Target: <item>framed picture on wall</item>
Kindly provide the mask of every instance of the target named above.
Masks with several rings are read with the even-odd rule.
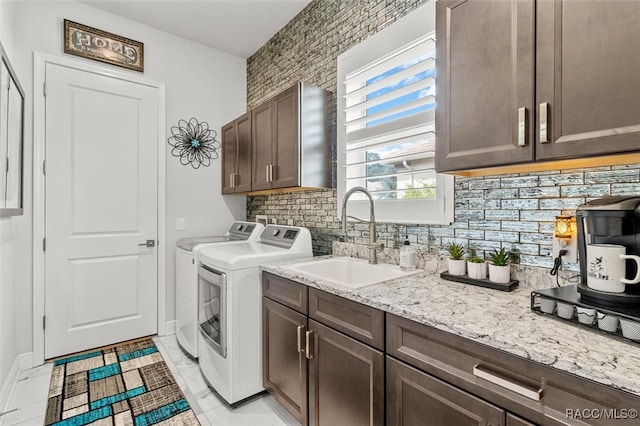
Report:
[[[64,19],[64,52],[70,54],[111,64],[141,72],[144,72],[144,47],[143,43],[101,30],[71,21]]]

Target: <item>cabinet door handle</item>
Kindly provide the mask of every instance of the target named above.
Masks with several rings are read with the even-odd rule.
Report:
[[[232,174],[234,173],[230,174],[230,186],[231,188],[235,187],[234,180],[234,174]]]
[[[274,172],[275,167],[272,163],[270,170],[270,180],[272,183],[275,179]]]
[[[485,370],[479,363],[473,367],[473,374],[477,377],[481,378],[487,381],[509,390],[527,398],[537,401],[541,400],[542,393],[542,389],[535,389],[518,384],[499,376],[492,372]]]
[[[307,359],[311,359],[315,356],[312,354],[312,350],[311,346],[313,341],[312,338],[314,332],[312,331],[307,331],[306,334],[305,356]]]
[[[266,182],[270,182],[271,181],[270,178],[270,165],[267,165],[266,168]]]
[[[528,117],[527,110],[524,106],[518,109],[518,146],[522,147],[527,145],[528,141]]]
[[[299,325],[297,328],[297,347],[298,353],[302,353],[306,350],[302,347],[302,339],[303,341],[302,335],[305,329],[305,325]]]
[[[548,103],[544,102],[539,105],[539,124],[540,128],[539,131],[539,135],[540,143],[549,143],[548,134],[548,117],[549,107]]]

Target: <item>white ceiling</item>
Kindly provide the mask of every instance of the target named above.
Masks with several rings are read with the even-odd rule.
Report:
[[[81,2],[97,8],[199,43],[246,58],[252,55],[306,6],[312,0],[78,0]]]

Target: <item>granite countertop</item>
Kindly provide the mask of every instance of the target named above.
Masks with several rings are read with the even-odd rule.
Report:
[[[606,336],[601,333],[532,312],[530,306],[531,287],[523,285],[511,292],[503,292],[444,280],[439,277],[439,272],[427,272],[355,290],[312,278],[286,268],[285,266],[310,260],[302,260],[274,263],[261,266],[263,270],[396,315],[448,332],[569,373],[640,396],[640,347],[632,343]],[[316,259],[332,257],[324,256]]]

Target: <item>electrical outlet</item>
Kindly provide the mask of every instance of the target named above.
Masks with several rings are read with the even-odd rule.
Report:
[[[294,226],[294,222],[293,219],[288,219],[287,221],[287,225],[290,226]]]
[[[560,250],[567,250],[567,254],[562,257],[563,263],[577,263],[577,238],[574,237],[569,239],[565,239],[561,238],[553,237],[552,245],[553,251],[553,255],[552,253],[554,259],[558,257]]]
[[[277,224],[277,220],[276,218],[272,218],[271,220],[271,224],[275,224],[273,225]]]
[[[185,218],[181,217],[180,218],[176,218],[176,230],[179,231],[185,231],[186,229],[186,222]]]
[[[267,215],[256,215],[256,217],[255,221],[258,223],[260,223],[266,226],[268,223],[268,219]]]

